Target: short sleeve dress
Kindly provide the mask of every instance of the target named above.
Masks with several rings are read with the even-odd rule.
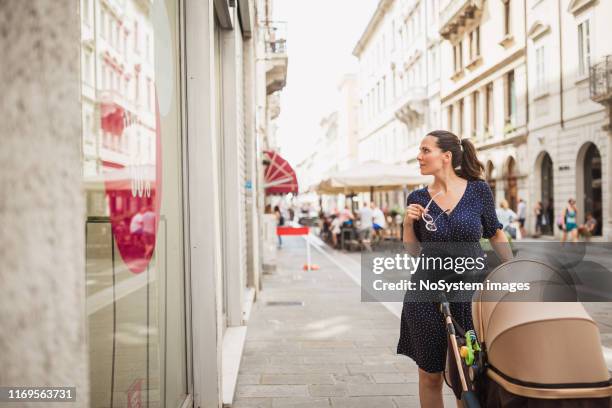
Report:
[[[502,227],[496,215],[493,195],[487,183],[481,180],[468,181],[465,192],[451,213],[447,214],[433,201],[429,207],[429,213],[436,221],[437,230],[433,232],[426,229],[424,221],[415,222],[413,226],[416,237],[424,246],[428,243],[440,243],[459,242],[474,246],[475,250],[483,253],[479,243],[481,237],[490,238]],[[436,373],[444,371],[446,359],[447,341],[443,317],[439,309],[439,304],[434,302],[414,302],[407,296],[404,301],[401,318],[400,335],[396,353],[405,355],[413,359],[422,370],[431,373]],[[450,302],[451,311],[456,321],[466,330],[473,329],[471,313],[471,302]],[[431,197],[426,187],[414,191],[407,197],[407,205],[417,203],[426,208]]]

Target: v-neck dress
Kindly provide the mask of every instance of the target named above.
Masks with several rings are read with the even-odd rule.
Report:
[[[428,255],[447,244],[460,242],[463,249],[473,250],[471,256],[483,256],[484,253],[479,243],[481,237],[490,238],[502,227],[497,218],[493,195],[487,183],[481,180],[468,181],[464,194],[450,214],[444,214],[434,200],[429,207],[429,213],[436,221],[437,230],[433,232],[426,229],[422,219],[412,225],[416,236],[421,243],[422,253],[429,251]],[[427,372],[435,373],[444,371],[446,361],[447,341],[445,325],[438,303],[429,301],[415,301],[413,291],[407,291],[404,299],[397,352],[413,359],[421,369]],[[471,302],[450,302],[451,311],[456,321],[466,330],[473,329],[471,313]],[[407,205],[418,203],[425,208],[432,197],[426,187],[409,193]],[[420,279],[438,280],[440,275],[434,271],[417,271],[415,276],[420,275]]]

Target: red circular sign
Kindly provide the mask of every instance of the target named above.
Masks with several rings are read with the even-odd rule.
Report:
[[[155,108],[155,129],[148,129],[155,132],[155,156],[154,163],[137,155],[127,166],[105,162],[104,181],[112,231],[120,255],[130,271],[136,274],[145,271],[154,253],[160,216],[162,168],[161,145],[161,131],[158,99],[156,90],[154,94]],[[102,107],[101,112],[102,129],[119,137],[127,137],[126,130],[133,126],[147,126],[116,104],[110,107]]]

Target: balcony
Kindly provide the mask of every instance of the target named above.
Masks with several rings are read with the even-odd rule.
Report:
[[[288,61],[286,39],[286,33],[287,27],[285,22],[266,22],[263,27],[264,31],[266,52],[267,67],[266,72],[267,94],[269,95],[284,88],[286,84],[287,71]]]
[[[603,127],[607,131],[612,131],[612,55],[608,55],[600,62],[590,67],[590,74],[589,78],[590,86],[590,97],[593,101],[606,106],[609,112],[608,115],[609,123]]]
[[[590,98],[597,103],[609,105],[612,101],[612,55],[610,55],[605,57],[602,61],[590,67]]]
[[[416,87],[409,89],[401,99],[395,111],[395,117],[410,128],[416,127],[423,122],[427,103],[427,97],[425,88],[421,87]]]
[[[450,39],[450,37],[458,32],[459,28],[466,25],[471,20],[479,19],[482,13],[484,0],[448,0],[445,7],[441,10],[439,23],[440,25],[440,35],[446,39]]]

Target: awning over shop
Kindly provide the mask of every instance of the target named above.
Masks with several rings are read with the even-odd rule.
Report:
[[[287,194],[289,193],[298,194],[298,184],[295,172],[291,165],[275,151],[264,151],[264,157],[269,163],[266,168],[264,175],[264,183],[265,193],[269,195],[274,194]]]
[[[321,194],[337,194],[355,192],[365,192],[393,190],[407,186],[416,186],[429,183],[434,179],[430,176],[423,176],[417,167],[400,164],[387,164],[374,161],[369,161],[348,169],[331,174],[328,179],[321,182],[317,187],[317,192]]]
[[[124,110],[119,104],[112,102],[108,103],[101,103],[101,126],[102,130],[117,136],[121,136],[125,127]]]

